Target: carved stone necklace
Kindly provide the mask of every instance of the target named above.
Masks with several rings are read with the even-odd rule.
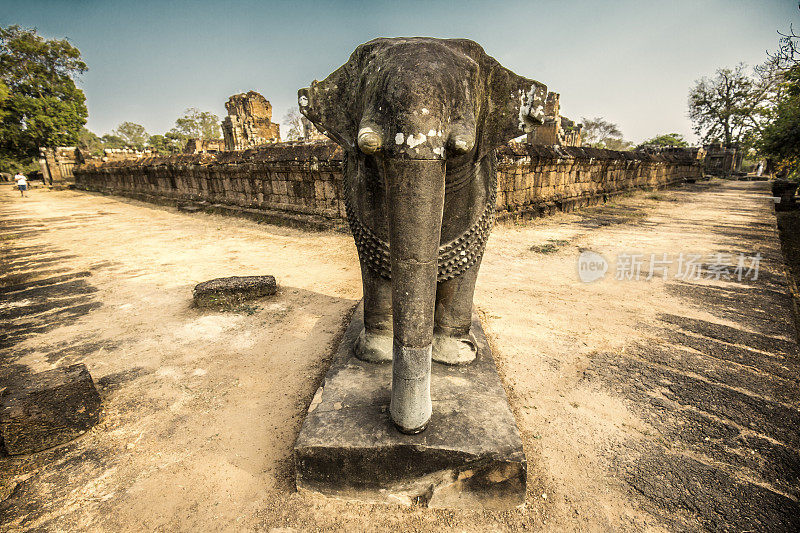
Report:
[[[476,263],[482,256],[489,235],[494,223],[497,187],[496,179],[492,179],[489,188],[484,209],[475,222],[456,238],[438,247],[438,270],[437,281],[441,282],[452,279],[462,274]],[[344,183],[344,199],[348,222],[354,238],[360,261],[376,274],[386,279],[391,279],[389,243],[379,238],[361,221],[354,207],[352,196],[352,184]],[[476,170],[472,170],[446,186],[446,193],[462,187],[471,179],[475,177]],[[495,176],[496,157],[493,153],[488,155],[490,164],[489,175]],[[348,157],[344,157],[344,173],[345,180],[348,172]]]

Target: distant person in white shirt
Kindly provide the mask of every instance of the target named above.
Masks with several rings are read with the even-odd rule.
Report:
[[[757,176],[762,176],[763,170],[763,162],[759,162],[757,169]]]
[[[24,197],[27,189],[27,180],[26,176],[21,173],[17,173],[15,176],[15,180],[22,197]]]

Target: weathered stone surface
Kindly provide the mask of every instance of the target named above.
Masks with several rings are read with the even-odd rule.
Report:
[[[189,154],[206,153],[206,152],[215,153],[220,152],[225,150],[224,139],[206,139],[192,138],[187,140],[185,147],[184,145],[183,153]]]
[[[39,163],[43,178],[45,183],[51,186],[57,186],[74,182],[73,168],[84,161],[80,150],[73,147],[57,147],[55,148],[40,148]]]
[[[3,390],[0,402],[0,429],[5,449],[9,455],[28,454],[47,449],[67,442],[82,434],[98,422],[101,405],[101,401],[91,376],[84,364],[76,364],[26,376]]]
[[[419,503],[430,507],[503,509],[520,505],[524,501],[527,465],[519,434],[479,320],[474,315],[472,328],[478,347],[477,359],[468,366],[451,366],[434,363],[432,367],[431,392],[433,415],[427,429],[418,435],[404,435],[395,428],[389,417],[389,406],[392,365],[363,362],[353,355],[353,345],[363,326],[363,305],[358,306],[323,383],[313,400],[294,448],[297,487],[340,498],[403,504]]]
[[[272,122],[272,107],[269,101],[262,95],[254,91],[231,96],[225,105],[229,115],[222,122],[225,149],[230,151],[243,150],[268,143],[280,141],[279,124]]]
[[[194,302],[197,307],[216,309],[231,309],[246,301],[275,294],[277,289],[276,279],[272,276],[237,276],[213,279],[196,285],[193,291]]]
[[[745,153],[738,145],[724,146],[719,143],[711,143],[713,144],[704,145],[703,150],[705,153],[704,161],[705,173],[719,177],[730,177],[740,173],[742,163]]]
[[[392,331],[393,345],[381,357],[393,360],[390,412],[393,421],[405,434],[424,432],[431,416],[430,361],[468,363],[477,351],[470,337],[473,293],[483,251],[494,221],[497,188],[496,147],[543,123],[546,85],[506,69],[472,40],[417,37],[378,38],[358,46],[344,65],[320,81],[298,91],[299,111],[340,145],[346,154],[343,185],[347,217],[360,259],[364,292],[364,342],[356,344],[356,355],[370,361],[385,343],[373,340]]]
[[[527,136],[528,143],[538,145],[546,145],[581,146],[581,138],[582,124],[576,124],[571,120],[565,117],[560,114],[560,93],[548,92],[545,104],[545,117],[544,124],[538,126],[534,126],[533,130]]]
[[[798,184],[787,180],[776,179],[771,186],[772,195],[781,199],[775,206],[776,211],[787,211],[795,209],[797,206],[795,196]]]

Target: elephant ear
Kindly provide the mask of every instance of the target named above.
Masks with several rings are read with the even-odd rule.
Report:
[[[542,83],[518,75],[501,65],[492,57],[485,54],[480,62],[484,97],[481,107],[477,125],[478,139],[477,155],[480,159],[498,146],[531,131],[534,127],[544,122],[544,106],[548,88]]]
[[[353,76],[354,68],[352,56],[350,61],[329,75],[325,80],[312,82],[311,86],[298,90],[298,104],[300,112],[310,120],[319,130],[324,132],[347,150],[354,150],[357,127],[353,90],[359,86],[359,80]]]

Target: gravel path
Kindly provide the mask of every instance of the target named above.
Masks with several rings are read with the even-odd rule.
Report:
[[[27,457],[0,457],[0,530],[213,530],[470,531],[545,530],[549,531],[800,530],[800,362],[775,223],[765,182],[713,182],[653,193],[637,193],[604,206],[494,229],[484,260],[476,297],[530,462],[526,507],[506,513],[447,511],[341,502],[294,491],[291,449],[306,410],[327,366],[334,345],[361,292],[355,248],[348,234],[305,232],[212,215],[182,213],[133,201],[79,192],[35,189],[22,200],[6,185],[0,191],[0,384],[20,374],[85,361],[105,402],[100,425],[70,444]],[[272,274],[278,279],[279,293],[232,312],[205,312],[190,306],[193,285],[219,276]],[[587,284],[578,279],[578,256],[587,250],[604,257],[609,268],[604,278]],[[679,257],[697,255],[705,270],[694,280],[677,271]],[[740,255],[749,267],[755,253],[761,254],[757,279],[735,272]],[[732,279],[709,279],[708,266],[713,265]],[[651,254],[668,262],[651,265]]]

